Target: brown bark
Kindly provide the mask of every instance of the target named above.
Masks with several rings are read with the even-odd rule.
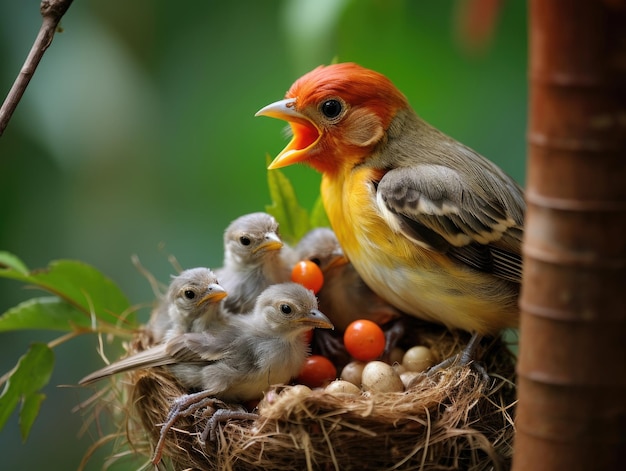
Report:
[[[542,470],[621,470],[626,460],[626,259],[626,1],[619,0],[530,0],[530,99],[529,152],[523,286],[521,299],[520,354],[518,365],[518,386],[519,402],[516,420],[517,428],[513,471]]]
[[[0,135],[1,137],[10,120],[30,81],[45,52],[50,45],[57,29],[59,22],[71,4],[73,0],[42,0],[40,6],[40,12],[42,16],[42,24],[34,43],[14,83],[0,109]]]

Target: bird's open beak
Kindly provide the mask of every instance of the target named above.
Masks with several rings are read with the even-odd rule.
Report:
[[[327,270],[333,268],[342,266],[347,264],[349,261],[343,252],[344,251],[338,251],[333,253],[332,257],[325,268]]]
[[[301,162],[307,159],[307,150],[316,144],[319,140],[321,136],[321,132],[311,120],[296,110],[296,100],[293,98],[278,101],[266,106],[257,112],[254,116],[266,116],[284,120],[290,124],[293,133],[293,137],[289,144],[284,148],[268,167],[270,169],[280,168]]]
[[[311,310],[307,316],[297,319],[296,322],[312,328],[317,328],[334,329],[334,326],[327,316],[316,309]]]
[[[209,287],[209,291],[204,297],[199,300],[197,304],[198,306],[208,302],[209,303],[215,303],[220,301],[226,297],[227,293],[225,289],[219,284],[211,284]]]
[[[252,253],[256,254],[259,251],[269,251],[278,250],[282,248],[284,244],[278,236],[274,232],[270,232],[265,235],[266,240],[257,247],[253,249]]]

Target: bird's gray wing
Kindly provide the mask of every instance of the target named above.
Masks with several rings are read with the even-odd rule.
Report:
[[[215,334],[207,331],[200,333],[185,333],[174,337],[166,343],[165,348],[167,355],[173,358],[175,363],[206,363],[216,361],[222,359],[232,344],[231,337],[228,333],[228,329],[224,331],[219,331]]]
[[[521,217],[525,211],[521,190],[511,181],[501,179],[500,184],[491,184],[489,179],[475,175],[463,175],[446,165],[424,164],[405,168],[399,168],[388,171],[377,184],[376,195],[379,210],[392,228],[422,247],[443,253],[473,268],[516,282],[521,281],[521,259],[520,250],[523,231]],[[494,180],[502,175],[493,175]]]

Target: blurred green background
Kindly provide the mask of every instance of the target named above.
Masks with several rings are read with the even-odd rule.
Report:
[[[417,112],[429,122],[493,160],[523,184],[524,178],[526,115],[526,3],[520,0],[505,1],[491,45],[481,53],[472,54],[459,42],[454,23],[460,0],[310,0],[203,2],[75,0],[62,22],[63,32],[55,37],[0,143],[0,249],[16,253],[30,268],[45,267],[51,259],[66,258],[83,260],[103,271],[121,286],[133,303],[150,302],[154,296],[148,283],[129,261],[133,253],[163,283],[175,272],[167,258],[172,253],[183,267],[221,265],[223,230],[232,219],[248,212],[263,210],[269,199],[266,182],[265,153],[275,155],[285,144],[280,121],[253,117],[259,108],[281,98],[293,80],[314,67],[333,60],[354,61],[384,73],[407,95]],[[93,431],[78,439],[83,418],[70,410],[91,392],[56,386],[71,383],[102,364],[96,353],[96,337],[86,336],[56,348],[56,366],[40,415],[26,444],[21,444],[16,413],[0,434],[0,453],[3,469],[76,469],[86,448],[97,439]],[[37,0],[1,3],[0,12],[0,96],[6,95],[29,49],[40,25]],[[55,335],[28,331],[22,334],[1,334],[0,375],[10,369],[32,341],[48,341]],[[304,207],[310,207],[318,194],[319,176],[309,168],[286,168]],[[0,279],[0,312],[33,295],[15,282]],[[99,453],[86,469],[101,469],[105,452]],[[114,469],[138,469],[135,464]]]

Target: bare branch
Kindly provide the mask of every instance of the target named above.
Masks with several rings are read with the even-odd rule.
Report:
[[[40,10],[43,20],[40,29],[33,45],[21,69],[0,110],[0,136],[2,135],[17,106],[23,95],[44,53],[51,43],[57,28],[59,22],[71,4],[73,0],[42,0],[40,6]]]

